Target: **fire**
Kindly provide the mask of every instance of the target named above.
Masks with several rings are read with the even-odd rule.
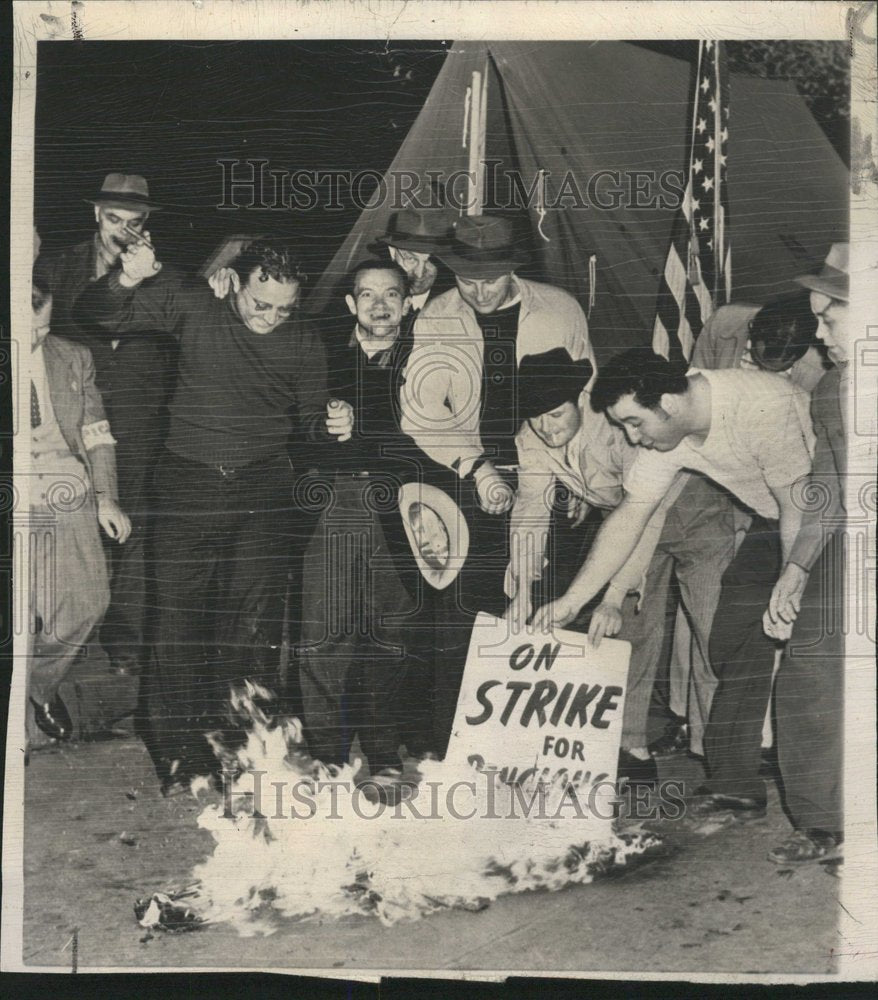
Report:
[[[419,767],[420,781],[406,800],[390,806],[357,788],[355,768],[330,769],[304,755],[299,721],[274,724],[258,703],[270,701],[270,693],[249,682],[244,691],[232,694],[232,711],[247,724],[246,743],[233,755],[216,739],[213,746],[228,770],[222,801],[207,804],[197,819],[200,826],[210,831],[216,843],[212,855],[192,872],[198,886],[190,904],[206,922],[230,922],[242,935],[273,933],[282,918],[338,917],[370,913],[387,925],[416,918],[445,907],[480,909],[502,894],[538,888],[557,890],[568,884],[590,882],[595,875],[640,854],[660,841],[649,834],[616,834],[609,818],[583,814],[562,780],[551,785],[528,783],[518,787],[503,783],[496,773],[452,767],[443,762],[425,761]]]

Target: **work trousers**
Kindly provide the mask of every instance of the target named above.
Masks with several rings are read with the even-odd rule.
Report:
[[[67,510],[32,509],[29,525],[29,635],[31,639],[27,676],[29,697],[40,704],[51,701],[107,607],[109,596],[105,558],[93,498],[90,494],[71,502]],[[28,710],[28,732],[33,734],[31,714]]]
[[[792,636],[776,678],[775,690],[776,744],[786,808],[795,827],[801,829],[818,829],[833,833],[843,832],[843,796],[842,792],[844,685],[844,534],[840,532],[832,534],[810,574]]]
[[[293,476],[289,459],[281,455],[223,475],[218,469],[164,451],[156,472],[155,483],[158,504],[154,540],[158,619],[150,713],[159,756],[165,758],[205,752],[204,732],[221,721],[226,711],[230,686],[250,677],[274,689],[276,682],[285,589],[288,569]]]
[[[732,502],[724,492],[702,477],[693,476],[677,500],[668,511],[661,537],[649,567],[638,611],[637,603],[629,598],[623,606],[623,625],[618,637],[632,643],[621,742],[622,748],[645,747],[648,743],[647,726],[651,699],[664,644],[669,589],[672,572],[676,576],[682,604],[693,638],[688,713],[690,730],[696,743],[700,746],[717,683],[709,658],[709,644],[712,624],[719,600],[723,577],[734,555],[734,519]]]
[[[723,579],[719,606],[715,614],[709,647],[710,661],[718,682],[704,739],[705,761],[708,774],[707,788],[710,792],[765,800],[765,785],[760,777],[762,730],[771,690],[776,643],[764,634],[763,617],[780,570],[781,555],[778,522],[754,516],[751,525]]]
[[[309,753],[326,764],[347,764],[355,735],[373,773],[400,764],[398,753],[405,721],[398,717],[399,692],[406,674],[412,629],[417,627],[416,602],[406,586],[388,545],[376,506],[382,502],[369,474],[341,473],[336,476],[332,505],[322,516],[306,550],[303,578],[301,645],[297,651]],[[417,573],[412,559],[411,574]]]

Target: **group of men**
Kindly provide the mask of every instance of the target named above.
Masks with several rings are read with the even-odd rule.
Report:
[[[797,278],[802,290],[765,305],[719,308],[699,338],[691,365],[638,349],[615,356],[598,371],[584,313],[572,295],[516,273],[525,262],[511,222],[490,214],[450,220],[441,209],[398,211],[366,260],[355,266],[333,314],[307,321],[300,308],[305,278],[290,250],[257,239],[205,282],[165,267],[145,225],[153,204],[143,177],[111,173],[94,201],[97,234],[71,251],[37,258],[34,276],[34,355],[32,392],[33,458],[68,463],[82,485],[75,512],[53,510],[60,551],[60,590],[92,594],[92,607],[68,611],[66,628],[39,629],[28,673],[33,728],[63,739],[71,727],[57,686],[72,664],[70,651],[103,619],[101,639],[117,672],[146,672],[152,750],[167,795],[212,764],[205,734],[223,723],[229,685],[252,676],[284,695],[278,663],[294,546],[305,549],[291,585],[298,593],[293,660],[310,754],[328,764],[345,764],[356,740],[377,786],[391,796],[402,780],[402,755],[443,757],[447,749],[474,617],[484,610],[519,626],[583,628],[595,643],[616,634],[633,644],[618,771],[631,781],[657,781],[648,717],[661,661],[671,575],[675,575],[691,640],[688,717],[692,745],[704,758],[707,782],[691,804],[702,815],[728,810],[743,818],[765,813],[760,740],[778,645],[791,639],[777,679],[777,746],[794,836],[772,854],[778,862],[810,861],[838,854],[841,842],[841,630],[825,630],[811,642],[796,642],[843,602],[821,561],[840,558],[843,518],[829,535],[796,495],[809,476],[821,478],[843,512],[847,278],[846,245],[834,245],[821,274]],[[59,354],[71,368],[70,387],[85,400],[68,433],[66,409],[51,375]],[[113,539],[109,590],[96,525]],[[304,507],[316,525],[303,541],[297,527]]]

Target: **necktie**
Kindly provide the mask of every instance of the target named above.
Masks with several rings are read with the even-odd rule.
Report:
[[[31,419],[31,427],[36,428],[40,426],[41,422],[41,417],[38,397],[34,383],[31,381],[30,411]]]

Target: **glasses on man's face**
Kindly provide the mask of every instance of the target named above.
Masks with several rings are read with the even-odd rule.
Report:
[[[396,248],[397,262],[404,267],[407,265],[413,267],[417,265],[421,262],[421,257],[412,252]]]
[[[242,290],[253,308],[254,312],[266,312],[274,308],[279,318],[285,319],[290,317],[293,311],[295,305],[295,301],[287,306],[274,306],[270,303],[263,302],[254,296],[247,286],[242,286]]]

